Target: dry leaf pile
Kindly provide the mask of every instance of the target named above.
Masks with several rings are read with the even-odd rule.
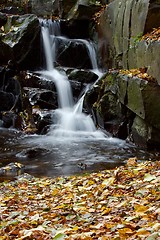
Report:
[[[148,42],[148,43],[156,41],[160,41],[160,27],[156,28],[154,28],[152,32],[151,30],[151,32],[144,35],[141,40],[144,40]]]
[[[27,239],[27,240],[34,239],[45,240],[50,239],[55,240],[70,239],[83,239],[88,240],[92,239],[101,240],[113,239],[111,240],[125,239],[129,240],[134,239],[145,239],[149,240],[160,239],[160,164],[158,161],[137,163],[136,159],[129,159],[127,164],[113,170],[108,170],[81,176],[59,177],[54,179],[46,178],[28,178],[22,177],[14,181],[4,182],[0,183],[0,240],[7,240],[14,239],[18,240]]]
[[[156,80],[146,72],[148,70],[145,68],[139,68],[137,69],[131,69],[129,70],[125,69],[119,70],[119,73],[127,75],[130,77],[137,77],[142,79],[145,80],[153,82],[156,82]]]

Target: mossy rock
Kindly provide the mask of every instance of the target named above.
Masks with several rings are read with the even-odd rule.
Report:
[[[99,102],[98,101],[96,109],[99,114],[104,120],[104,121],[108,121],[117,117],[118,116],[120,116],[120,110],[119,106],[117,102],[117,98],[113,93],[109,92],[108,92],[104,95],[103,95]]]

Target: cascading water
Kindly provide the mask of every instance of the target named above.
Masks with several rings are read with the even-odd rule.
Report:
[[[53,112],[53,120],[54,122],[52,126],[49,134],[55,137],[69,137],[73,138],[74,137],[101,138],[105,137],[104,133],[96,129],[92,119],[89,115],[82,113],[84,94],[76,104],[74,103],[71,89],[70,84],[66,75],[57,70],[54,66],[54,62],[56,62],[56,38],[60,38],[67,42],[67,38],[60,36],[60,27],[57,27],[58,22],[53,22],[50,20],[45,22],[41,22],[42,28],[42,34],[44,50],[46,61],[46,71],[42,71],[42,74],[52,81],[54,81],[58,94],[59,108]],[[98,72],[98,68],[97,65],[95,52],[93,46],[86,40],[79,39],[75,41],[83,42],[85,44],[88,51],[88,55],[91,60],[93,71]]]
[[[0,129],[0,160],[1,164],[5,165],[10,162],[17,161],[25,165],[24,171],[35,176],[49,176],[70,175],[83,172],[82,171],[89,172],[112,168],[123,164],[130,157],[137,156],[138,159],[155,159],[155,156],[134,147],[122,140],[115,138],[105,136],[102,132],[97,130],[90,116],[83,113],[82,114],[84,95],[82,95],[78,102],[74,104],[70,83],[65,73],[57,70],[55,66],[57,58],[56,53],[58,48],[57,43],[63,41],[66,43],[70,40],[60,35],[60,26],[58,21],[53,22],[50,20],[45,21],[41,20],[46,62],[46,70],[40,72],[41,75],[44,75],[47,80],[54,81],[58,95],[59,108],[53,112],[53,123],[50,132],[46,135],[24,135],[19,132],[14,132],[13,129]],[[98,71],[95,53],[93,47],[88,41],[80,39],[72,39],[76,45],[79,44],[85,44],[92,64],[92,71],[97,74],[103,74]],[[16,172],[13,171],[9,177]]]

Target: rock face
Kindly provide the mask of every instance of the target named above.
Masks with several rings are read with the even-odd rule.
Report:
[[[31,2],[32,8],[32,13],[36,14],[38,16],[45,16],[49,15],[47,16],[55,15],[59,16],[61,13],[61,4],[60,2],[62,1],[56,0],[52,0],[54,1],[49,0],[45,1],[47,0],[34,0]]]
[[[7,23],[4,25],[3,32],[1,32],[0,41],[1,48],[0,55],[0,65],[7,64],[9,60],[12,60],[12,62],[17,64],[19,68],[28,69],[32,69],[33,67],[33,61],[35,65],[34,68],[36,68],[36,63],[38,63],[37,66],[39,64],[38,60],[40,51],[36,46],[40,46],[39,44],[37,45],[37,41],[40,41],[40,27],[38,18],[34,15],[30,14],[25,14],[27,15],[20,15],[22,16],[15,15],[7,16]]]
[[[32,7],[31,8],[32,13],[37,15],[38,16],[55,16],[66,19],[73,19],[91,18],[94,13],[99,9],[101,1],[89,0],[66,0],[68,1],[62,0],[31,0],[30,3]]]
[[[160,85],[160,76],[159,63],[160,42],[158,41],[151,42],[141,41],[141,37],[146,33],[160,26],[159,22],[160,10],[160,4],[159,0],[138,0],[140,1],[130,0],[126,1],[114,0],[107,6],[105,10],[101,15],[100,20],[98,25],[99,39],[99,47],[101,60],[104,67],[111,68],[122,68],[126,69],[146,67],[148,69],[148,73],[157,79],[157,81]]]
[[[109,69],[145,69],[145,73],[155,80],[153,81],[149,81],[140,77],[132,76],[132,74],[121,74],[113,72],[107,74],[91,92],[86,99],[88,106],[90,102],[90,105],[95,112],[95,116],[100,125],[104,126],[104,128],[113,133],[113,135],[126,139],[128,137],[133,140],[136,144],[150,148],[159,148],[160,144],[160,108],[159,104],[160,90],[160,57],[160,45],[159,36],[150,38],[148,36],[149,32],[152,32],[155,27],[159,29],[160,25],[159,19],[160,15],[160,0],[127,0],[129,1],[114,0],[109,3],[101,14],[97,26],[99,42],[99,56],[102,67]]]
[[[159,104],[160,88],[156,82],[149,81],[136,77],[131,77],[127,75],[119,73],[118,71],[107,73],[93,88],[86,96],[86,101],[88,106],[93,109],[95,115],[95,119],[97,119],[97,124],[104,127],[107,131],[112,132],[113,136],[119,137],[125,139],[129,137],[132,140],[137,144],[144,147],[151,148],[159,148],[160,144],[160,102]]]

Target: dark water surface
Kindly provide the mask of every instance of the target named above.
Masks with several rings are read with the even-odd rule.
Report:
[[[5,176],[0,176],[1,180],[14,178],[18,175],[25,173],[40,177],[44,176],[53,177],[63,175],[81,174],[86,172],[101,171],[99,170],[110,169],[125,164],[128,158],[136,156],[140,161],[150,159],[156,160],[159,155],[158,153],[149,153],[126,142],[115,138],[97,139],[84,138],[74,139],[65,138],[61,139],[56,139],[52,136],[47,136],[43,135],[39,136],[35,135],[27,136],[19,132],[12,129],[6,129],[0,128],[0,168],[12,162],[17,162],[23,164],[24,168],[18,171],[8,171]]]

